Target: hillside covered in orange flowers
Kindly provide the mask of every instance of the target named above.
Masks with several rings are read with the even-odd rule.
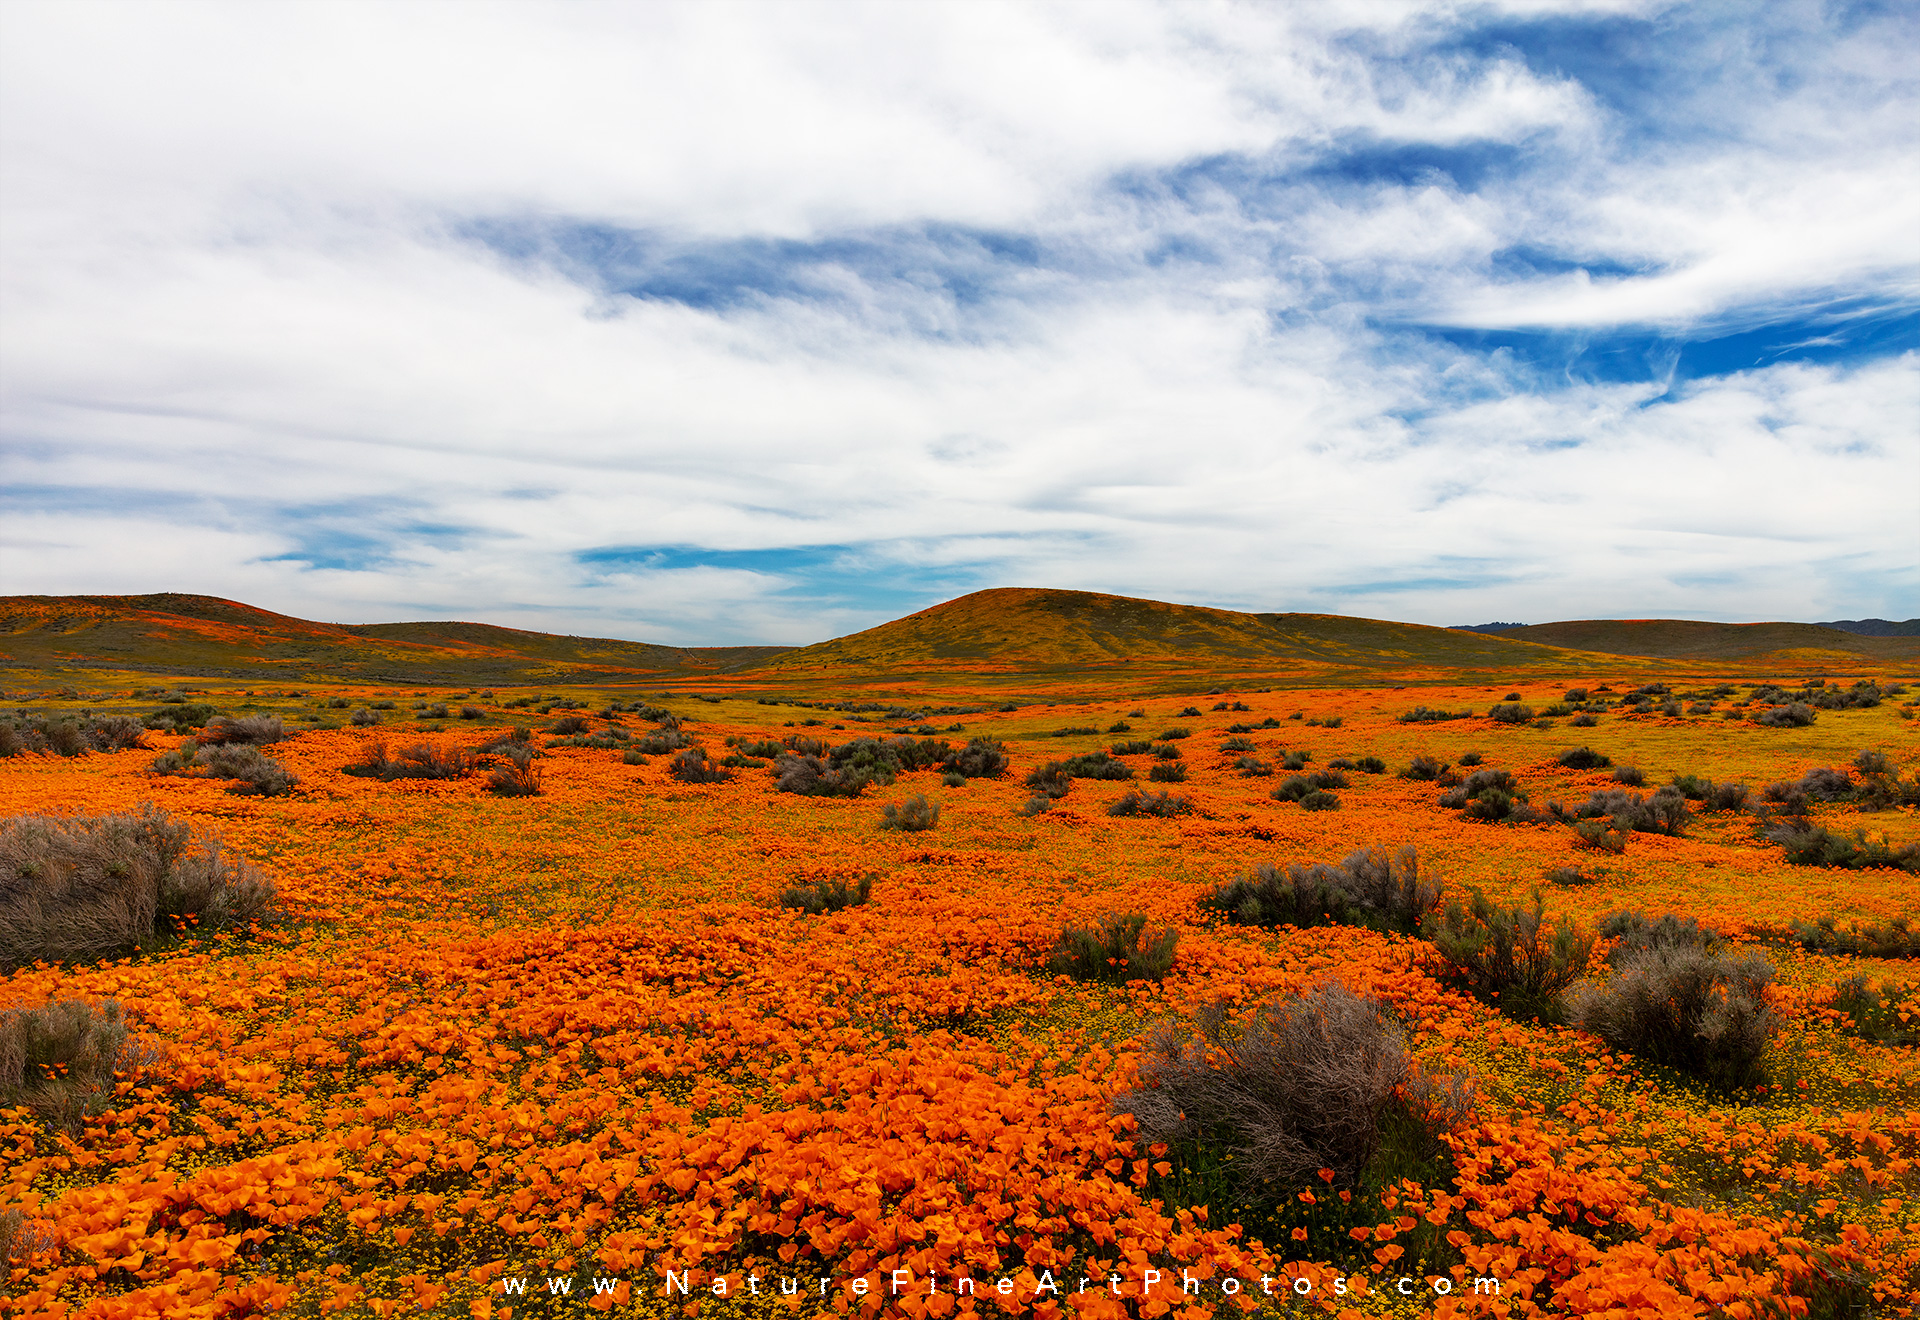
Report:
[[[91,671],[16,649],[1,714],[0,818],[81,817],[158,807],[272,877],[276,909],[223,932],[181,928],[111,957],[27,961],[0,978],[0,1014],[77,1001],[128,1024],[123,1067],[70,1121],[38,1107],[29,1063],[0,1109],[0,1316],[466,1315],[1199,1317],[1221,1315],[1906,1316],[1920,1305],[1920,1032],[1912,1028],[1920,784],[1912,664],[1899,652],[1761,672],[1757,661],[1635,659],[1402,625],[1187,609],[1040,591],[964,601],[840,641],[708,669],[394,682],[266,650],[270,621],[212,619],[267,657],[241,676],[162,679],[183,631],[140,651],[141,622],[96,625],[127,643]],[[1155,1043],[1212,1026],[1216,1064],[1271,1014],[1335,984],[1370,1004],[1405,1057],[1373,1151],[1285,1186],[1245,1180],[1224,1128],[1155,1142],[1131,1114],[1171,1074]],[[1729,1082],[1477,984],[1442,942],[1447,912],[1478,895],[1589,939],[1574,970],[1592,988],[1619,982],[1611,915],[1676,916],[1721,955],[1769,962],[1758,1070]],[[1260,925],[1214,900],[1232,882],[1409,846],[1433,891],[1412,930],[1346,917]],[[1129,978],[1063,961],[1063,933],[1131,914],[1172,953],[1161,970]],[[251,719],[281,779],[219,778],[219,730]],[[119,716],[145,745],[91,751],[79,733]],[[90,658],[85,622],[63,625],[72,654]]]

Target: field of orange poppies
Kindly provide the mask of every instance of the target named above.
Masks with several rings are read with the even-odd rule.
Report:
[[[1920,1111],[1915,1046],[1867,1038],[1832,1002],[1839,982],[1863,973],[1898,1004],[1914,963],[1808,950],[1788,934],[1795,920],[1885,927],[1920,910],[1910,870],[1796,864],[1747,812],[1695,804],[1685,828],[1597,847],[1560,820],[1484,822],[1438,804],[1444,784],[1400,775],[1417,757],[1507,771],[1530,803],[1574,802],[1615,785],[1611,769],[1568,769],[1558,754],[1583,744],[1659,786],[1685,774],[1761,787],[1879,752],[1897,789],[1920,767],[1911,694],[1770,728],[1731,686],[1643,712],[1606,693],[1589,727],[1570,727],[1563,679],[1512,685],[1533,719],[1489,720],[1507,686],[1129,692],[1110,674],[1097,695],[1038,706],[943,689],[938,709],[841,710],[808,693],[648,693],[650,719],[628,691],[552,689],[467,695],[479,718],[422,721],[395,688],[317,689],[279,704],[318,725],[267,748],[299,781],[286,796],[234,795],[216,780],[153,774],[161,733],[142,750],[0,759],[0,815],[103,813],[150,803],[212,830],[275,877],[285,913],[244,933],[181,940],[135,959],[21,969],[0,982],[0,1009],[75,997],[119,1003],[152,1054],[77,1131],[0,1110],[0,1210],[18,1212],[2,1315],[632,1315],[1374,1315],[1907,1316],[1920,1304]],[[1619,909],[1691,917],[1772,959],[1778,1026],[1760,1084],[1729,1092],[1470,996],[1426,940],[1339,925],[1269,930],[1224,923],[1199,900],[1263,863],[1334,862],[1361,847],[1410,845],[1455,898],[1474,890],[1592,927]],[[1212,1005],[1238,1012],[1332,979],[1388,1007],[1421,1070],[1470,1080],[1474,1105],[1427,1114],[1426,1156],[1300,1187],[1282,1216],[1196,1198],[1207,1182],[1174,1151],[1138,1140],[1111,1100],[1135,1084],[1143,1030]],[[758,743],[891,735],[1003,742],[1011,766],[995,778],[910,770],[853,798],[781,793]],[[481,773],[441,780],[348,776],[372,739],[471,750],[516,723],[529,727],[537,795],[499,796]],[[1060,930],[1121,912],[1179,934],[1166,978],[1106,986],[1047,973]],[[1082,779],[1036,810],[1033,769],[1133,739],[1178,748],[1186,815],[1110,815],[1157,757],[1126,753],[1134,781]],[[1839,798],[1803,808],[1811,823],[1902,847],[1920,843],[1916,808]],[[623,756],[665,709],[730,780],[681,783],[668,755]],[[1384,771],[1348,770],[1332,810],[1272,797],[1301,752],[1308,770],[1376,756]],[[781,905],[791,887],[868,881],[867,901],[816,916]],[[882,810],[919,793],[940,809],[929,830],[885,829]],[[545,746],[568,713],[607,746]],[[325,697],[388,710],[341,728]],[[1473,716],[1407,723],[1415,705]],[[33,709],[87,708],[81,692]],[[238,690],[194,698],[237,707]]]

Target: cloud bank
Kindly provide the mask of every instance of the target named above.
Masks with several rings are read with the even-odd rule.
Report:
[[[1897,6],[1822,4],[819,4],[13,4],[0,56],[0,591],[205,591],[320,619],[472,618],[524,627],[688,643],[805,642],[854,630],[984,585],[1057,585],[1248,609],[1325,611],[1438,623],[1644,615],[1734,619],[1911,616],[1920,600],[1919,35]]]

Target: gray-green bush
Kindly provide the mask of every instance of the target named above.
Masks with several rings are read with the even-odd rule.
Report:
[[[75,817],[24,815],[0,820],[0,970],[10,971],[37,961],[74,962],[121,956],[150,948],[189,928],[205,933],[245,925],[268,914],[277,899],[274,883],[247,860],[228,854],[217,837],[150,805],[131,812]]]

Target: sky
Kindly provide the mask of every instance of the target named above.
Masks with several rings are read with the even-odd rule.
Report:
[[[1076,588],[1243,610],[1324,612],[1445,625],[1606,617],[1817,620],[1920,615],[1920,27],[1906,3],[1459,2],[735,3],[202,3],[9,0],[0,16],[0,593],[202,592],[329,622],[452,619],[689,645],[816,642],[992,585]]]

